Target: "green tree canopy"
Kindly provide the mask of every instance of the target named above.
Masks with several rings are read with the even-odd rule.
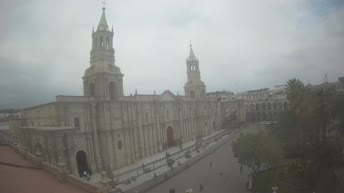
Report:
[[[274,166],[281,160],[282,156],[282,150],[280,141],[275,137],[270,135],[266,135],[262,133],[256,134],[248,134],[242,135],[237,139],[233,143],[232,148],[234,155],[238,160],[241,166],[247,166],[253,170],[253,175],[256,175],[262,169]]]

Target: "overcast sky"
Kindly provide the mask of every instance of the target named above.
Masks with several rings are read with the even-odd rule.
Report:
[[[284,84],[288,79],[296,77],[306,82],[317,84],[322,82],[326,72],[330,81],[336,81],[337,77],[344,76],[344,0],[172,0],[107,0],[106,5],[106,16],[109,25],[114,27],[114,42],[116,63],[124,75],[124,91],[127,96],[137,89],[139,93],[152,94],[155,89],[158,94],[168,89],[175,93],[184,94],[183,86],[186,80],[186,67],[185,60],[189,51],[189,41],[192,41],[194,51],[200,62],[201,76],[207,87],[207,92],[222,90],[242,91],[267,87],[271,88],[275,85]],[[1,0],[0,8],[0,108],[11,107],[25,107],[54,101],[56,95],[82,95],[82,77],[85,69],[89,66],[89,54],[91,46],[91,34],[93,26],[97,26],[101,14],[102,0],[61,0],[57,1],[47,0]]]

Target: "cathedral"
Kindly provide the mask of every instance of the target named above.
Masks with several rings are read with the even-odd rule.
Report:
[[[114,31],[108,27],[104,8],[97,28],[92,31],[92,47],[90,53],[90,66],[86,69],[83,78],[83,96],[56,96],[56,101],[25,109],[22,113],[22,118],[13,122],[11,126],[22,140],[22,145],[26,152],[37,156],[49,163],[56,166],[63,163],[68,171],[78,176],[84,171],[89,171],[93,173],[116,170],[122,167],[132,164],[141,159],[163,151],[170,147],[206,136],[219,129],[225,118],[222,101],[206,96],[206,87],[201,77],[199,62],[190,44],[189,56],[186,60],[186,69],[187,79],[184,86],[185,96],[176,95],[167,90],[159,94],[144,95],[136,93],[129,96],[123,95],[123,74],[120,69],[115,63],[115,52],[113,43]]]

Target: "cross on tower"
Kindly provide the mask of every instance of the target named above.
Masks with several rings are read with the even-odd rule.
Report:
[[[104,1],[101,3],[103,4],[103,8],[101,9],[105,10],[105,6],[106,2]]]

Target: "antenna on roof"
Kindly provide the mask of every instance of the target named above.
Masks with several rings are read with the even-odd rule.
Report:
[[[328,83],[327,74],[325,73],[323,81],[323,83]]]

